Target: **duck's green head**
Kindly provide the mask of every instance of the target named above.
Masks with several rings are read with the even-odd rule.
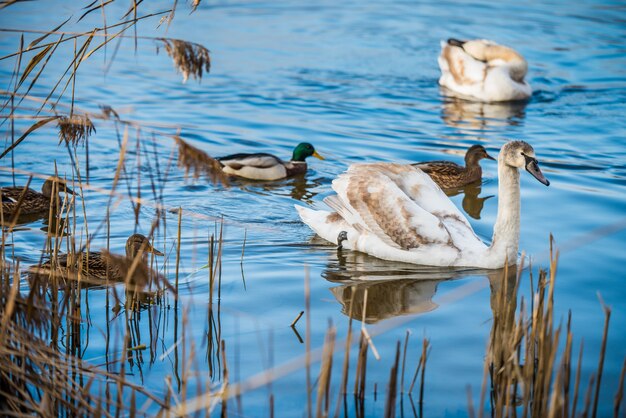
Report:
[[[292,161],[297,161],[304,162],[307,157],[313,156],[321,160],[324,160],[324,157],[317,153],[314,147],[309,143],[301,143],[296,146],[293,152]]]

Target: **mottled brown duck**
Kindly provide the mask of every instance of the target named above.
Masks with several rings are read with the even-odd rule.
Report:
[[[412,164],[419,168],[431,177],[442,189],[446,189],[460,187],[482,180],[482,170],[479,163],[481,159],[485,159],[496,160],[490,156],[482,145],[472,145],[465,154],[465,166],[461,166],[451,161],[432,161]]]
[[[19,213],[20,217],[48,213],[50,206],[54,190],[59,194],[63,192],[70,194],[75,194],[66,184],[64,180],[56,177],[49,177],[43,184],[41,193],[29,188],[23,187],[4,187],[0,188],[0,193],[2,197],[2,212],[5,219],[12,218],[19,208]]]
[[[123,256],[110,253],[105,250],[101,252],[83,252],[70,256],[66,254],[60,254],[54,259],[54,273],[64,278],[70,276],[77,277],[80,271],[81,279],[91,285],[102,285],[108,282],[125,282],[132,269],[132,273],[128,279],[128,283],[142,288],[149,283],[151,279],[157,278],[158,274],[147,266],[147,254],[164,255],[160,251],[156,250],[145,236],[140,234],[133,234],[127,240],[125,249],[127,254]],[[48,260],[37,268],[31,270],[31,272],[39,275],[46,274],[52,269],[53,261]],[[136,257],[142,258],[135,264]]]

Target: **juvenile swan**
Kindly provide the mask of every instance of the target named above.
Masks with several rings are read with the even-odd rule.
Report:
[[[491,246],[487,246],[475,233],[465,217],[429,176],[419,169],[410,165],[390,163],[355,164],[333,181],[332,186],[337,195],[328,197],[324,200],[335,212],[313,210],[305,207],[295,206],[301,219],[321,237],[335,244],[341,233],[343,248],[360,251],[384,259],[433,266],[461,266],[493,269],[516,263],[517,259],[520,229],[520,195],[519,168],[524,168],[539,181],[547,186],[549,182],[543,175],[538,165],[533,148],[524,141],[511,141],[503,146],[498,157],[498,211]]]
[[[526,60],[516,51],[511,48],[497,44],[493,41],[481,40],[462,41],[455,39],[450,39],[446,42],[441,42],[441,51],[438,61],[442,73],[438,84],[448,89],[455,96],[486,102],[497,102],[529,99],[532,92],[530,85],[524,80],[528,67]]]

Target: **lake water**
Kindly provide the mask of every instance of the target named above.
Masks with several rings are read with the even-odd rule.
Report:
[[[162,203],[169,208],[182,207],[180,299],[138,314],[133,342],[149,346],[126,366],[132,380],[162,395],[167,377],[177,378],[194,369],[203,385],[218,384],[221,360],[207,341],[207,332],[218,330],[226,343],[231,382],[245,380],[266,369],[303,357],[306,348],[289,325],[305,305],[305,277],[310,283],[310,341],[312,349],[321,348],[330,321],[343,341],[348,330],[347,300],[369,293],[367,325],[381,359],[369,355],[364,415],[382,416],[387,383],[397,344],[411,330],[405,380],[407,387],[418,361],[424,335],[430,340],[423,407],[425,416],[466,416],[468,384],[477,404],[482,380],[485,349],[492,323],[489,278],[485,272],[443,270],[385,262],[350,252],[340,253],[320,240],[298,219],[293,204],[323,206],[322,199],[331,193],[330,181],[354,162],[450,159],[459,162],[468,146],[481,142],[493,156],[508,139],[524,139],[534,147],[550,188],[522,173],[522,216],[520,249],[532,258],[533,268],[548,267],[549,234],[561,250],[555,296],[556,319],[565,321],[571,309],[576,347],[584,339],[583,383],[596,368],[604,317],[598,295],[613,309],[600,403],[601,416],[610,413],[626,348],[626,290],[624,269],[626,255],[626,10],[622,2],[472,2],[321,2],[203,2],[193,15],[182,1],[171,26],[157,29],[158,17],[138,25],[138,36],[170,36],[200,43],[211,49],[212,71],[199,83],[191,79],[184,85],[162,47],[158,56],[154,40],[125,38],[116,52],[115,41],[80,66],[76,86],[76,106],[97,113],[99,104],[113,107],[121,117],[144,124],[139,148],[136,129],[130,129],[126,173],[118,191],[137,194],[137,183],[145,200],[138,223],[127,199],[111,206],[110,248],[123,253],[125,239],[135,231],[148,233],[155,215],[150,177],[158,160],[162,174],[170,162],[174,145],[170,138],[150,133],[150,127],[181,136],[214,157],[236,152],[269,152],[288,159],[297,142],[310,141],[327,160],[310,159],[307,176],[267,184],[234,180],[230,188],[187,179],[174,165],[162,187]],[[447,100],[437,86],[439,42],[447,37],[492,39],[518,49],[529,62],[528,80],[535,91],[528,104],[490,105]],[[232,400],[228,408],[248,416],[268,416],[272,392],[277,416],[305,416],[307,370],[301,366],[267,385],[245,393],[239,406]],[[64,31],[84,30],[103,24],[99,10],[77,24],[82,11],[69,2],[25,2],[0,11],[0,28],[49,30],[73,14]],[[106,288],[85,292],[90,311],[83,311],[82,357],[104,365],[106,337],[124,335],[125,315],[115,316]],[[55,170],[72,175],[67,149],[57,146],[57,132],[53,126],[35,131],[14,152],[15,169],[47,176]],[[92,187],[109,190],[119,158],[118,133],[113,122],[98,121],[89,146],[89,182]],[[496,164],[483,161],[484,185],[465,205],[472,225],[480,236],[489,241],[497,209]],[[208,318],[208,237],[223,216],[224,234],[219,317]],[[24,267],[38,261],[46,237],[41,220],[23,226],[11,236],[12,250]],[[83,195],[93,250],[106,246],[105,208],[109,197],[92,189]],[[69,41],[49,64],[31,94],[44,98],[67,66],[74,49]],[[168,213],[166,225],[158,229],[155,244],[167,253],[165,275],[174,279],[178,214]],[[19,49],[19,33],[1,32],[2,56]],[[330,391],[337,394],[344,348],[338,345]],[[15,60],[0,60],[3,89],[8,88]],[[0,161],[2,185],[13,184],[9,155]],[[126,13],[127,3],[106,6],[109,23]],[[171,1],[140,5],[140,15],[169,8]],[[77,215],[76,241],[86,241],[82,208]],[[522,274],[521,293],[528,299],[530,284],[528,270]],[[3,121],[4,146],[10,143],[10,123]],[[402,413],[413,417],[408,397],[403,397]],[[16,136],[33,122],[17,120]],[[306,326],[304,316],[296,326],[304,339]],[[348,387],[353,384],[355,346]],[[21,185],[28,177],[19,173],[14,180]],[[319,362],[312,365],[313,380],[318,376]],[[196,395],[194,378],[187,396]],[[187,362],[193,342],[194,364]],[[464,195],[451,198],[462,207]],[[37,190],[43,181],[36,177],[32,183]],[[84,151],[77,152],[84,170]],[[26,34],[26,44],[39,35]]]

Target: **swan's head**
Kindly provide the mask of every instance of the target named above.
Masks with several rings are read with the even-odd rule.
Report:
[[[545,178],[538,165],[538,161],[535,157],[535,152],[531,145],[523,141],[510,141],[502,147],[499,157],[499,161],[511,167],[518,168],[523,168],[544,185],[549,186],[549,181]]]

